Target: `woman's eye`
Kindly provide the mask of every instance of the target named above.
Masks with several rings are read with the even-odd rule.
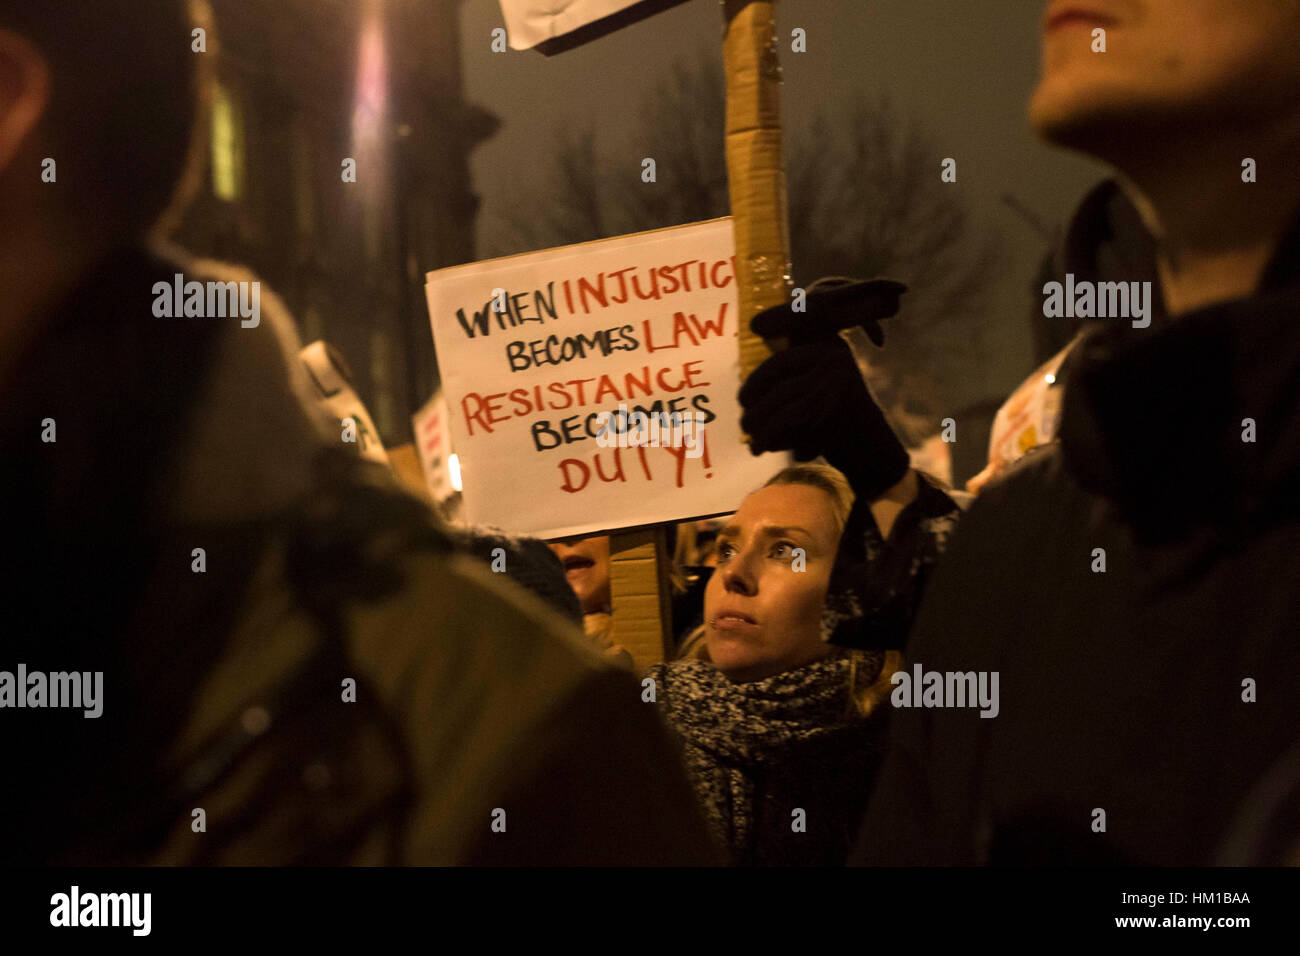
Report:
[[[772,557],[784,558],[792,552],[794,546],[789,542],[779,542],[773,546],[771,553]]]
[[[728,559],[734,552],[734,548],[729,544],[724,544],[717,547],[717,555],[720,562]]]

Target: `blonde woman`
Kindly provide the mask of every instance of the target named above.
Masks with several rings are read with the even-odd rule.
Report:
[[[743,865],[841,865],[852,846],[880,756],[889,677],[901,662],[897,652],[847,650],[824,642],[823,607],[839,540],[852,505],[852,493],[841,474],[825,465],[801,465],[785,469],[747,498],[717,538],[717,566],[705,593],[705,623],[694,656],[651,668],[658,707],[682,742],[687,770],[714,833],[730,850],[733,863]]]

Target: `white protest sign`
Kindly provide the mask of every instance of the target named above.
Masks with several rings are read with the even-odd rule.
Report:
[[[429,272],[427,298],[463,485],[464,518],[470,522],[550,538],[726,513],[788,461],[786,454],[753,456],[741,440],[739,425],[738,319],[730,219],[716,220]]]
[[[318,397],[331,416],[339,421],[340,438],[351,443],[363,457],[387,465],[388,457],[372,418],[364,404],[350,384],[347,375],[339,366],[331,349],[322,341],[317,340],[303,348],[298,355],[306,366]]]
[[[583,28],[596,26],[593,36],[605,33],[678,4],[684,0],[500,0],[511,49],[526,50]]]
[[[412,418],[412,428],[418,454],[430,493],[436,502],[443,503],[455,490],[451,476],[450,460],[452,449],[448,407],[443,393],[440,388]]]

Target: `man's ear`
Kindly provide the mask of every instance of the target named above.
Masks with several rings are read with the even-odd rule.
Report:
[[[0,29],[0,173],[5,172],[21,149],[47,108],[49,97],[50,72],[48,63],[34,44],[21,35],[9,30]],[[33,177],[38,176],[39,170],[32,170]]]

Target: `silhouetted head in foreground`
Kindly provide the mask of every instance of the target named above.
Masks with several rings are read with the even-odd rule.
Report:
[[[193,29],[206,21],[206,9],[178,0],[43,0],[39,3],[11,3],[0,9],[0,195],[6,197],[0,207],[0,353],[14,354],[27,333],[25,319],[68,291],[80,275],[109,248],[146,235],[182,205],[196,178],[203,82],[209,52],[197,52]],[[6,373],[0,358],[0,380]]]

